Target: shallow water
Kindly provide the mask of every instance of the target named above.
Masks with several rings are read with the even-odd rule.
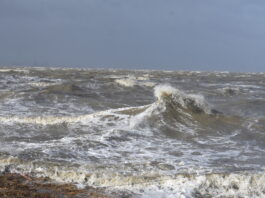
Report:
[[[73,182],[81,186],[90,185],[128,191],[135,197],[191,197],[220,196],[265,197],[265,95],[265,73],[195,72],[151,71],[100,70],[43,68],[1,68],[0,73],[0,167],[2,171],[7,165],[11,171],[27,173],[38,176],[47,176],[58,181]]]

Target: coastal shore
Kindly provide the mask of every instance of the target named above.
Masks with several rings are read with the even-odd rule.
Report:
[[[2,173],[0,176],[0,197],[3,198],[62,198],[111,198],[116,196],[109,195],[102,189],[98,189],[91,187],[87,187],[83,189],[79,189],[73,184],[61,184],[55,183],[48,178],[36,178],[25,175],[14,173]]]

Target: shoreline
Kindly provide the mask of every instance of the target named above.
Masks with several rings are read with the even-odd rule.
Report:
[[[50,178],[38,178],[20,174],[16,173],[2,173],[0,176],[0,198],[15,198],[19,197],[20,198],[110,198],[114,197],[110,195],[102,189],[91,187],[87,187],[83,189],[77,188],[74,184],[68,183],[61,183],[63,184],[53,182]]]

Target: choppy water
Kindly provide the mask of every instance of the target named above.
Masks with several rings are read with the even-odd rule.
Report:
[[[1,68],[0,76],[0,170],[8,169],[12,171],[27,173],[38,176],[47,176],[58,181],[73,182],[82,185],[90,185],[128,192],[133,197],[265,197],[265,73],[191,72],[99,70],[42,68]]]

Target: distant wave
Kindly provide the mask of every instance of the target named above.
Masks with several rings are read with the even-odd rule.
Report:
[[[149,80],[149,76],[147,75],[143,75],[145,76],[134,77],[136,76],[130,76],[126,78],[119,78],[115,80],[115,84],[116,83],[121,86],[128,87],[134,87],[135,85],[149,87],[153,87],[157,84]]]
[[[225,88],[218,89],[219,93],[220,93],[225,96],[233,96],[241,94],[243,91],[240,87],[223,87]]]

